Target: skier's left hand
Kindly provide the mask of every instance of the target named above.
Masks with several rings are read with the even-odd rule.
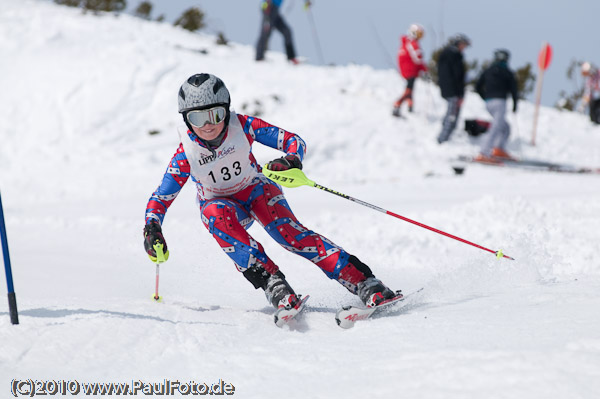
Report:
[[[274,171],[283,171],[288,170],[294,168],[302,169],[302,163],[299,158],[299,157],[293,154],[289,154],[284,157],[279,158],[272,161],[267,164],[267,169]]]

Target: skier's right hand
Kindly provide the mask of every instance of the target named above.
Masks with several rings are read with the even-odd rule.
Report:
[[[297,155],[293,154],[289,154],[284,157],[279,158],[272,161],[267,164],[267,169],[274,171],[283,171],[288,170],[293,168],[302,169],[302,163]]]
[[[154,262],[163,262],[168,260],[169,254],[166,242],[163,236],[161,226],[157,220],[150,220],[145,226],[143,230],[144,238],[144,247],[150,259]],[[161,246],[162,248],[163,256],[159,253],[157,257],[157,248],[160,252]]]

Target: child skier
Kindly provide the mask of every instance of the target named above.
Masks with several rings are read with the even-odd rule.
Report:
[[[170,162],[159,186],[150,198],[146,208],[144,234],[144,247],[151,260],[156,261],[155,244],[162,244],[167,259],[168,251],[161,227],[167,210],[189,178],[196,184],[201,218],[206,228],[243,275],[256,289],[263,289],[268,301],[276,308],[293,308],[299,306],[300,298],[286,280],[284,275],[258,242],[246,231],[255,219],[261,224],[273,239],[285,248],[313,262],[330,278],[336,280],[362,300],[368,306],[374,306],[386,299],[393,298],[396,294],[375,277],[367,265],[326,238],[304,227],[296,218],[283,195],[281,187],[264,176],[252,153],[252,145],[257,142],[282,151],[287,155],[267,163],[268,170],[280,171],[296,168],[302,169],[302,160],[305,154],[305,143],[299,136],[254,117],[238,114],[230,110],[230,94],[223,81],[214,75],[204,73],[191,76],[179,88],[178,107],[189,130],[180,136],[181,142]]]

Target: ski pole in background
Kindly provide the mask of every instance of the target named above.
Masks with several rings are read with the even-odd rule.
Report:
[[[311,24],[313,37],[317,50],[321,65],[325,65],[323,53],[321,47],[319,37],[317,32],[316,25],[311,9],[311,2],[308,0],[305,3],[304,8],[307,13],[307,15]]]
[[[8,292],[8,300],[10,317],[12,325],[19,324],[15,290],[14,289],[11,266],[9,254],[8,243],[2,203],[1,194],[0,196],[0,236],[4,260],[5,270]]]
[[[518,150],[519,158],[523,158],[522,140],[520,134],[520,132],[518,120],[518,115],[515,111],[513,114],[514,122],[514,124],[519,145]]]
[[[289,188],[293,188],[305,185],[310,187],[314,187],[375,210],[408,222],[437,233],[475,247],[489,252],[495,254],[497,258],[507,258],[513,260],[515,259],[504,254],[501,250],[495,251],[453,235],[402,216],[350,196],[320,185],[309,179],[305,175],[300,169],[295,168],[284,171],[273,171],[268,169],[266,165],[263,168],[263,174],[268,178],[281,185]]]
[[[159,243],[157,239],[157,241],[153,246],[153,247],[156,252],[156,271],[155,288],[155,292],[153,296],[153,299],[158,302],[162,302],[162,298],[159,294],[159,267],[160,263],[166,262],[165,255],[163,249],[163,244]]]
[[[429,73],[427,73],[428,77],[425,80],[426,86],[427,84],[429,98],[431,106],[428,110],[427,114],[427,118],[430,122],[435,120],[436,119],[434,110],[438,110],[438,106],[437,103],[435,99],[435,95],[432,90],[433,79]]]
[[[377,43],[379,47],[381,50],[386,62],[391,68],[396,69],[398,68],[397,64],[396,64],[394,59],[387,50],[378,32],[377,28],[373,22],[371,18],[368,18],[369,22]]]

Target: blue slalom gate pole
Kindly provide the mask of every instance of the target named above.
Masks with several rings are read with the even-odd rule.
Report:
[[[8,291],[8,295],[9,311],[12,325],[19,324],[16,297],[14,290],[14,288],[11,267],[8,246],[8,242],[3,211],[1,195],[0,193],[0,235],[4,260],[5,269]]]

